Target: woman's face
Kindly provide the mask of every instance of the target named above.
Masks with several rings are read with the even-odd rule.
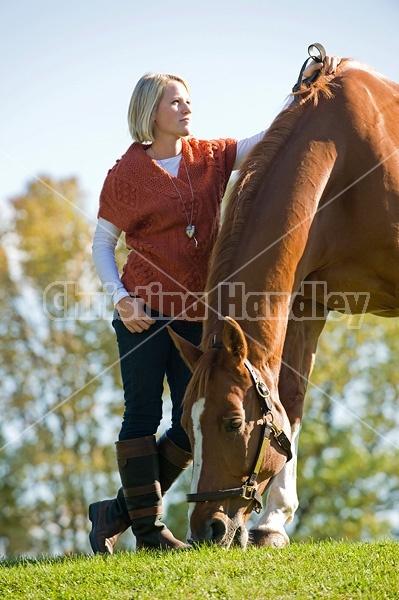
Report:
[[[187,136],[191,133],[191,116],[190,97],[188,92],[184,85],[177,81],[171,81],[166,87],[156,112],[153,127],[153,134],[155,139],[162,137],[171,137],[175,139]]]

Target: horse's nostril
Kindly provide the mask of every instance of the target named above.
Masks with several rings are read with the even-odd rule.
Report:
[[[226,527],[224,522],[220,519],[215,518],[211,521],[210,525],[212,532],[211,540],[213,541],[217,541],[221,540],[224,536],[226,532]]]

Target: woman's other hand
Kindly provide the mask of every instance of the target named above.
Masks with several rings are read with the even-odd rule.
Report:
[[[128,330],[133,333],[140,333],[145,330],[149,329],[150,326],[155,323],[154,319],[147,315],[145,311],[145,302],[143,298],[126,296],[117,303],[116,307],[123,323]]]

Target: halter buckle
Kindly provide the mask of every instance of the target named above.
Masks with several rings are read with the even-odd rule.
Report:
[[[256,382],[256,389],[258,393],[261,397],[266,398],[270,397],[270,391],[267,387],[265,383],[262,381],[260,380]]]
[[[242,486],[242,490],[241,497],[244,499],[248,501],[253,499],[256,489],[255,485],[251,485],[245,484]]]

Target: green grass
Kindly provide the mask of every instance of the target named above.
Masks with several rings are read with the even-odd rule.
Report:
[[[399,544],[394,542],[366,543],[331,542],[294,544],[284,549],[234,549],[224,551],[216,547],[208,547],[181,553],[140,552],[136,553],[120,552],[113,556],[70,556],[62,558],[20,559],[0,562],[0,599],[48,600],[59,599],[71,600],[90,599],[96,600],[127,599],[143,600],[182,599],[272,600],[325,598],[350,599],[364,598],[369,600],[399,599]]]

